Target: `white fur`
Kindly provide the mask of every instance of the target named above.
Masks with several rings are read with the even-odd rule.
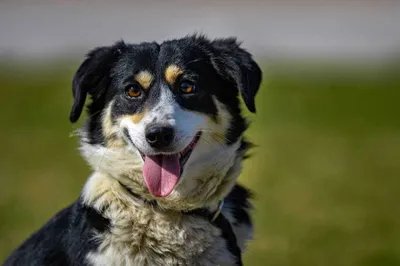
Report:
[[[221,231],[202,217],[180,214],[180,211],[201,208],[215,209],[217,203],[227,195],[236,182],[241,170],[242,155],[236,153],[240,145],[240,140],[230,146],[226,145],[221,137],[225,135],[229,127],[230,113],[216,100],[220,121],[217,123],[207,116],[184,110],[176,104],[168,93],[163,93],[157,106],[148,112],[140,122],[135,125],[131,119],[122,117],[112,124],[111,115],[113,102],[110,103],[103,113],[103,132],[108,140],[106,146],[88,144],[83,131],[81,151],[83,156],[95,171],[86,184],[82,194],[84,203],[98,210],[111,222],[110,231],[95,234],[100,244],[99,250],[88,254],[87,259],[92,265],[225,265],[233,265],[232,255],[228,252],[225,241],[221,236]],[[202,135],[185,166],[181,178],[172,193],[164,198],[155,198],[148,190],[144,182],[142,174],[143,161],[137,149],[147,152],[149,148],[143,142],[145,125],[155,119],[166,121],[175,128],[177,133],[176,146],[177,151],[187,146],[197,131],[203,131]],[[243,251],[244,241],[248,239],[251,228],[239,224],[233,227],[238,239],[238,244]],[[157,200],[157,208],[151,207],[128,192],[126,188],[148,200]],[[223,214],[233,223],[228,204],[223,210]],[[126,127],[134,145],[125,139],[122,132]]]
[[[96,252],[92,252],[87,255],[87,259],[90,264],[98,266],[161,265],[234,265],[234,259],[227,250],[225,241],[221,236],[221,232],[203,217],[191,215],[185,215],[172,211],[165,211],[140,203],[113,178],[101,173],[94,173],[90,178],[84,189],[83,194],[84,203],[102,211],[104,216],[111,221],[110,232],[98,233],[95,238],[100,242],[100,246]]]

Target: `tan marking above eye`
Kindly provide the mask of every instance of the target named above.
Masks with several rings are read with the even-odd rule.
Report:
[[[169,65],[165,70],[165,78],[167,82],[171,85],[173,85],[178,77],[183,73],[183,70],[179,67],[176,65]]]
[[[145,70],[146,71],[141,71],[137,74],[135,75],[135,79],[144,89],[148,89],[150,86],[153,80],[153,76],[149,71]]]

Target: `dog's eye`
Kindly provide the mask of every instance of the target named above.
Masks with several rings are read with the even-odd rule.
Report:
[[[142,95],[142,91],[141,88],[140,88],[136,86],[128,86],[126,89],[126,95],[131,98],[137,98],[141,96]]]
[[[185,81],[180,84],[180,91],[185,94],[195,93],[194,92],[196,91],[196,87],[195,84],[194,84],[190,82]]]

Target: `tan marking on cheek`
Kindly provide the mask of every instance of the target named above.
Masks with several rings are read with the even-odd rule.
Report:
[[[133,123],[137,124],[141,121],[144,116],[144,113],[140,113],[133,115],[132,118]]]
[[[214,140],[220,143],[225,143],[225,137],[229,130],[230,125],[232,118],[232,116],[227,109],[224,104],[219,101],[214,97],[213,98],[214,102],[216,105],[218,111],[216,116],[212,118],[208,119],[208,125],[212,130],[212,136]]]
[[[144,108],[143,112],[132,114],[134,115],[131,115],[125,116],[129,119],[135,124],[141,123],[140,122],[143,118],[147,112],[146,108],[145,110]]]
[[[171,85],[173,85],[178,77],[183,73],[183,70],[179,67],[176,65],[171,65],[167,67],[164,74],[165,74],[165,78],[167,82]]]
[[[144,89],[148,89],[150,86],[153,80],[153,75],[148,71],[142,71],[135,75],[135,79]]]
[[[213,117],[211,118],[214,123],[219,124],[221,121],[221,117],[219,113],[219,111],[215,116],[211,116]]]
[[[223,144],[225,141],[225,137],[222,133],[218,132],[213,132],[212,135],[213,140],[219,143],[219,144]]]
[[[119,139],[117,132],[118,132],[118,126],[114,123],[113,122],[111,117],[111,113],[113,102],[110,102],[110,103],[103,114],[102,119],[102,129],[106,144],[107,147],[122,147],[123,145],[123,141],[120,137]]]
[[[113,102],[111,102],[108,106],[104,113],[102,117],[102,127],[103,133],[106,139],[111,137],[112,136],[114,132],[113,128],[114,126],[112,122],[111,115],[111,111]]]

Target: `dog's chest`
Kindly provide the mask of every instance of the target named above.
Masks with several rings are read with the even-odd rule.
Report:
[[[139,265],[234,265],[234,260],[232,255],[227,249],[225,241],[221,236],[221,231],[204,218],[199,216],[191,215],[182,215],[174,213],[162,213],[149,209],[130,208],[122,211],[110,208],[105,215],[110,217],[111,223],[110,230],[96,236],[101,243],[99,249],[95,252],[88,254],[87,258],[90,265],[122,266]]]

